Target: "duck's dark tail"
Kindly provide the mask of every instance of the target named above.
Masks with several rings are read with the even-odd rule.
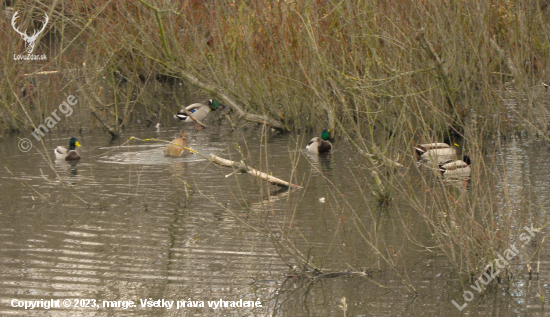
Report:
[[[420,158],[423,154],[427,152],[422,146],[417,146],[416,148],[415,146],[415,151],[417,155],[417,158],[420,159]]]
[[[469,167],[471,164],[471,160],[469,155],[465,155],[463,156],[463,160]]]

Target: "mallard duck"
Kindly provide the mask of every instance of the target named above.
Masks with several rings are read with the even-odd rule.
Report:
[[[173,140],[169,145],[165,147],[163,151],[163,155],[168,156],[180,156],[188,152],[183,148],[186,147],[186,137],[187,137],[186,133],[182,132],[179,137]]]
[[[201,121],[205,119],[209,112],[218,109],[219,105],[220,105],[218,101],[212,99],[199,103],[195,103],[188,106],[178,112],[175,117],[185,122],[195,122],[192,118]],[[190,114],[193,118],[190,117]]]
[[[428,161],[440,164],[450,161],[454,159],[457,153],[455,147],[460,146],[454,142],[452,147],[450,144],[450,140],[446,138],[444,143],[436,143],[422,144],[415,147],[415,150],[419,159],[423,161]]]
[[[331,129],[324,129],[322,132],[321,137],[317,137],[313,138],[307,145],[305,149],[311,153],[322,154],[320,153],[325,153],[331,151],[332,147],[331,143],[329,141],[332,131]]]
[[[74,160],[78,160],[81,158],[80,156],[75,149],[80,146],[79,141],[78,143],[77,138],[73,137],[70,140],[69,146],[68,150],[66,147],[62,146],[58,146],[54,151],[56,158],[56,160],[64,160],[69,161]]]
[[[462,160],[453,160],[446,162],[440,166],[440,171],[443,175],[448,176],[469,176],[471,172],[470,166],[471,162],[469,155],[464,155]]]

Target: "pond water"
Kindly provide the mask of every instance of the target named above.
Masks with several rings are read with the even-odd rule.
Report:
[[[100,132],[79,135],[51,133],[44,141],[45,148],[33,139],[34,148],[24,154],[19,149],[17,136],[6,136],[1,144],[0,202],[0,315],[111,316],[432,316],[450,315],[485,316],[542,316],[548,314],[548,272],[547,245],[543,244],[538,268],[541,273],[530,280],[528,275],[520,277],[509,293],[499,290],[477,295],[461,313],[451,302],[465,303],[452,265],[443,256],[404,245],[400,221],[407,218],[419,242],[428,242],[432,237],[414,211],[401,209],[399,218],[394,212],[376,207],[371,198],[358,195],[358,187],[368,191],[369,179],[357,179],[355,171],[362,168],[362,161],[344,141],[338,142],[330,157],[319,157],[304,152],[305,143],[313,136],[287,136],[253,126],[235,131],[223,124],[198,131],[187,126],[189,146],[206,155],[210,153],[239,161],[244,154],[252,165],[305,188],[284,192],[246,175],[230,175],[232,169],[215,165],[198,154],[173,159],[162,156],[163,142],[130,140],[130,138],[170,140],[177,135],[181,125],[132,131],[113,141]],[[522,195],[526,190],[537,196],[538,209],[545,210],[549,208],[548,147],[528,139],[514,139],[502,147],[510,150],[498,153],[509,166],[513,195]],[[297,245],[302,252],[326,272],[344,272],[352,268],[366,270],[367,276],[348,276],[320,279],[313,284],[303,279],[287,278],[299,263],[280,248],[276,248],[272,240],[281,238],[279,230],[291,230],[288,243]],[[377,247],[390,257],[395,250],[406,265],[393,271],[388,263],[379,263],[349,223],[350,208],[370,226],[375,218],[377,223]],[[49,164],[44,155],[54,162],[53,149],[58,145],[67,145],[70,136],[77,136],[82,146],[78,150],[83,159],[74,166],[64,162]],[[69,300],[70,307],[28,310],[11,306],[14,301]],[[206,307],[177,308],[141,307],[141,300],[163,300],[168,301],[203,302]],[[208,308],[208,301],[259,301],[262,306],[219,309]],[[103,301],[133,301],[138,307],[128,309],[103,307]],[[258,219],[269,219],[269,227],[252,226]],[[418,297],[408,290],[404,277],[418,291]],[[87,307],[75,307],[76,299],[91,300],[80,304]],[[95,301],[101,308],[89,307]]]

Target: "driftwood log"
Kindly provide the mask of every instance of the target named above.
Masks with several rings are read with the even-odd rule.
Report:
[[[301,188],[301,186],[295,185],[272,176],[248,166],[242,162],[237,162],[222,158],[212,154],[210,154],[210,160],[215,163],[221,165],[235,168],[239,172],[246,173],[255,177],[258,177],[269,182],[278,186],[287,187],[297,188]]]

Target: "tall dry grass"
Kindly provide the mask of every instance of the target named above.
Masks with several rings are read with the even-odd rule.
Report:
[[[2,20],[0,45],[7,48],[0,61],[2,70],[0,126],[5,130],[22,130],[31,128],[51,111],[44,91],[78,90],[84,101],[80,110],[83,115],[91,113],[117,131],[129,123],[129,114],[137,107],[151,114],[168,113],[179,108],[182,94],[173,93],[174,104],[154,104],[157,96],[144,88],[163,80],[185,80],[189,74],[229,95],[248,111],[268,116],[281,122],[286,130],[299,133],[333,124],[339,137],[346,138],[368,167],[376,170],[387,195],[400,195],[387,209],[399,212],[405,205],[416,210],[434,236],[434,244],[425,248],[439,248],[461,273],[478,274],[518,233],[517,228],[532,221],[528,213],[502,216],[502,207],[495,203],[495,197],[511,197],[505,188],[496,189],[490,185],[507,179],[494,176],[495,161],[488,161],[495,154],[484,152],[489,137],[523,132],[546,138],[548,131],[548,110],[542,85],[549,60],[549,13],[544,1],[412,1],[220,1],[178,1],[142,0],[84,1],[50,1],[43,4],[16,4],[14,8],[27,14],[49,12],[52,22],[37,49],[50,53],[50,60],[40,64],[43,70],[77,69],[76,75],[65,72],[42,81],[38,75],[25,76],[37,70],[34,63],[13,63],[12,56],[22,50],[20,39],[12,34],[8,20]],[[467,192],[432,181],[416,170],[410,148],[417,143],[442,140],[446,134],[457,138],[474,161],[471,190]],[[395,267],[392,255],[378,248],[377,235],[360,221],[359,210],[350,207],[357,231],[381,259]],[[412,167],[405,175],[379,167],[384,158]],[[33,98],[22,96],[20,89],[30,80],[37,89]],[[371,180],[371,171],[357,177]],[[418,243],[413,233],[407,236],[411,242]],[[90,119],[84,125],[95,126],[97,122]],[[359,193],[366,188],[358,185]]]

